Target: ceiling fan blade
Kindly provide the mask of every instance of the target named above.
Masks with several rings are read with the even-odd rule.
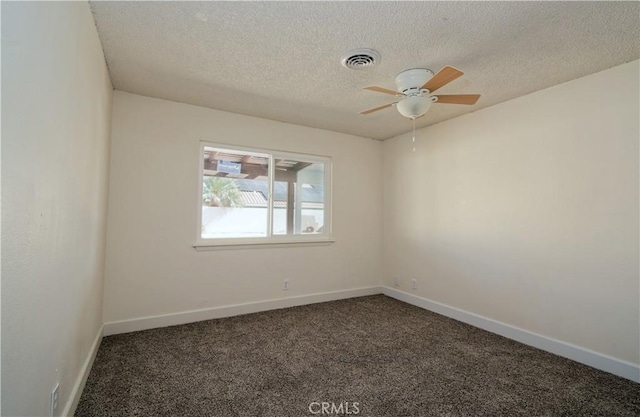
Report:
[[[394,96],[403,95],[403,94],[396,91],[376,86],[369,86],[362,89],[364,89],[381,93],[389,94]]]
[[[431,92],[433,92],[463,75],[464,73],[450,66],[445,66],[422,86],[421,89],[427,89]]]
[[[397,102],[395,102],[387,104],[377,107],[362,111],[359,113],[364,115],[372,113],[376,111],[381,110],[385,108],[393,106],[395,104],[397,104]]]
[[[459,104],[472,105],[476,103],[481,96],[478,94],[474,94],[470,95],[437,95],[438,101],[437,99],[436,103],[454,104]]]

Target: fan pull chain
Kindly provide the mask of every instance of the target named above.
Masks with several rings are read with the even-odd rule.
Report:
[[[412,152],[414,152],[416,151],[415,142],[415,118],[412,119],[413,125],[413,131],[412,144],[413,142]]]

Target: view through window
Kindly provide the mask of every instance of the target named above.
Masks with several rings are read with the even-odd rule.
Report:
[[[329,209],[328,211],[330,158],[281,152],[229,148],[203,144],[201,149],[202,167],[202,201],[200,240],[283,237],[316,237],[328,236]]]

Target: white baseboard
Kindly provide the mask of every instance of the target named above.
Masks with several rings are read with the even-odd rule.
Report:
[[[70,417],[74,415],[91,369],[103,336],[103,330],[104,326],[101,326],[92,345],[88,355],[82,367],[74,385],[68,400],[61,415]]]
[[[105,336],[169,326],[189,323],[206,320],[228,317],[260,312],[264,311],[337,300],[379,294],[381,290],[380,286],[368,287],[299,296],[233,305],[155,316],[105,323],[104,332]]]
[[[538,334],[510,325],[434,301],[390,287],[382,286],[382,292],[386,295],[396,299],[454,319],[542,350],[567,358],[636,382],[640,382],[640,366],[632,363],[565,342]]]

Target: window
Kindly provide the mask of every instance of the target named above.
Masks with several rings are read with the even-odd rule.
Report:
[[[200,209],[197,247],[244,244],[283,243],[330,241],[330,189],[331,161],[328,157],[244,148],[202,143],[200,153]]]

